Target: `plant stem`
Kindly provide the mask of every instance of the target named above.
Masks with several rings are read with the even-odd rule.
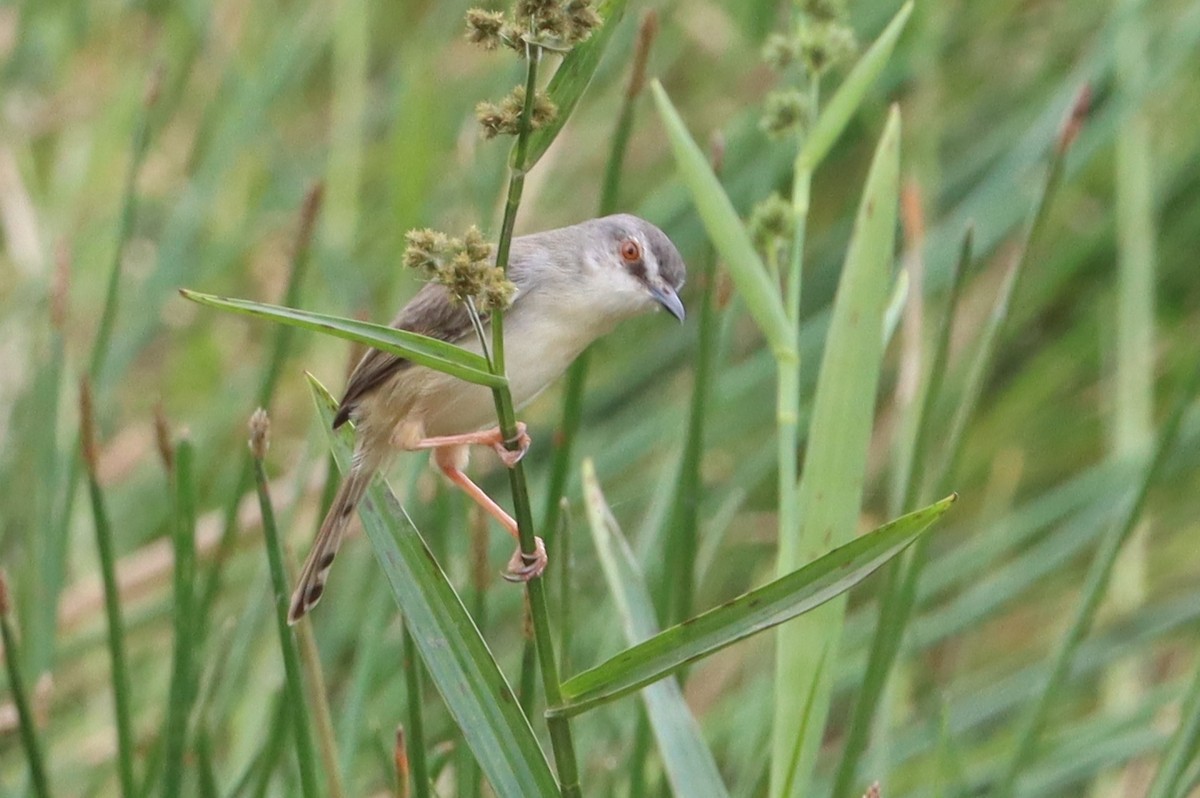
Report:
[[[537,88],[537,75],[541,52],[540,48],[527,44],[525,98],[518,135],[510,167],[510,176],[504,216],[497,248],[496,267],[507,272],[512,237],[524,183],[532,110]],[[563,702],[549,622],[545,585],[540,577],[526,582],[535,641],[546,700],[552,706]],[[563,717],[554,717],[547,720],[557,766],[562,794],[570,798],[581,796],[575,752],[569,722]],[[530,555],[536,551],[532,512],[526,477],[522,463],[518,462],[509,472],[515,515],[518,526],[521,552]],[[510,389],[506,386],[493,390],[499,426],[511,449],[517,446],[515,412]],[[506,374],[503,335],[503,313],[494,313],[491,318],[493,367],[496,374]]]
[[[81,447],[86,470],[104,590],[104,600],[107,619],[107,634],[110,653],[117,745],[118,770],[122,793],[127,798],[136,796],[136,782],[133,759],[134,743],[131,718],[129,677],[124,645],[124,625],[121,611],[111,527],[103,493],[96,474],[97,462],[96,439],[90,381],[85,377],[80,384]]]
[[[406,624],[403,629],[403,652],[405,667],[406,690],[408,705],[408,722],[405,732],[406,750],[410,768],[409,772],[413,788],[413,794],[419,798],[430,798],[430,783],[426,752],[423,717],[421,678],[420,669],[422,665],[409,629]]]
[[[166,726],[163,795],[172,798],[181,794],[183,778],[188,719],[195,694],[195,664],[192,657],[195,644],[193,637],[195,562],[195,500],[192,474],[193,448],[189,440],[184,439],[177,444],[171,473],[175,495],[174,520],[174,652]]]
[[[18,644],[11,624],[7,578],[0,572],[0,633],[4,648],[4,659],[8,670],[9,689],[17,710],[21,736],[30,770],[35,795],[39,798],[50,798],[50,790],[41,747],[20,664],[21,658]]]
[[[266,448],[267,418],[265,411],[258,409],[251,420],[251,444],[255,482],[262,519],[262,525],[272,587],[272,597],[285,674],[285,689],[291,709],[290,713],[300,777],[301,793],[307,798],[315,798],[319,793],[315,764],[316,756],[309,730],[309,722],[296,643],[287,622],[287,612],[289,591],[267,478],[263,462]]]

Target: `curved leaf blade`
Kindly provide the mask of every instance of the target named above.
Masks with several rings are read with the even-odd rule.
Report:
[[[712,754],[702,736],[696,719],[685,701],[678,682],[673,677],[645,687],[641,693],[673,795],[695,798],[728,798],[728,793]],[[636,557],[612,514],[598,482],[593,461],[585,458],[582,465],[583,490],[589,524],[605,578],[618,606],[627,640],[632,645],[652,637],[658,630],[654,606]]]
[[[475,384],[491,387],[502,387],[508,383],[505,377],[490,373],[486,360],[480,355],[450,343],[419,334],[379,324],[241,299],[221,297],[180,288],[181,296],[199,304],[334,336],[372,347]]]
[[[511,689],[475,625],[419,533],[382,478],[374,480],[359,511],[364,528],[430,676],[496,794],[505,798],[559,795],[558,787],[530,726]],[[333,431],[330,424],[336,404],[322,385],[309,375],[313,398],[339,468],[344,471],[351,458],[350,430]]]
[[[954,494],[934,504],[906,515],[835,550],[804,567],[729,602],[664,631],[596,666],[569,679],[562,687],[567,703],[547,712],[574,715],[613,700],[661,679],[680,667],[804,613],[849,590],[907,547],[940,518],[957,498]]]
[[[882,72],[913,9],[913,1],[909,0],[899,10],[888,25],[863,56],[857,62],[818,117],[797,156],[796,172],[812,170],[823,160],[865,98],[867,92]]]

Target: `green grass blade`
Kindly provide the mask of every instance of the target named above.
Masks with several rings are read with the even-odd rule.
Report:
[[[833,551],[797,571],[665,631],[566,681],[562,687],[568,703],[548,711],[563,714],[577,714],[627,694],[668,675],[682,666],[813,609],[852,588],[914,541],[950,507],[956,497],[952,496],[926,508],[904,516]]]
[[[796,172],[812,171],[825,157],[865,98],[867,92],[877,79],[888,61],[913,9],[913,2],[909,0],[901,8],[892,20],[864,55],[857,62],[814,123],[797,156]]]
[[[900,114],[893,108],[880,138],[866,182],[837,293],[813,403],[804,473],[800,483],[800,507],[804,508],[801,528],[780,538],[779,568],[791,570],[852,539],[859,516],[882,356],[882,323],[891,278],[899,185]],[[793,784],[797,794],[807,794],[831,699],[833,667],[822,670],[795,775],[788,771],[808,684],[816,677],[823,649],[838,650],[846,602],[838,600],[779,632],[776,662],[776,691],[771,776],[772,796],[780,796],[783,785]]]
[[[50,798],[51,794],[41,745],[21,666],[21,656],[15,633],[12,628],[7,577],[0,571],[0,639],[2,639],[10,693],[16,706],[22,744],[24,748],[34,792],[37,798]]]
[[[261,513],[265,547],[267,555],[277,629],[285,674],[285,692],[291,708],[290,714],[300,778],[301,792],[305,798],[315,798],[319,793],[316,770],[316,755],[309,727],[309,720],[296,641],[287,622],[289,590],[284,568],[282,548],[280,542],[263,459],[267,450],[269,422],[265,410],[259,409],[252,415],[250,423],[250,447],[253,455],[255,483]]]
[[[134,766],[134,741],[130,705],[131,694],[124,640],[124,629],[116,571],[112,531],[104,495],[97,475],[98,455],[90,380],[83,378],[80,384],[80,410],[81,446],[93,516],[103,585],[113,692],[117,748],[118,772],[122,793],[127,798],[133,798],[137,794]]]
[[[385,484],[375,481],[359,511],[365,529],[430,676],[497,795],[502,797],[557,796],[557,786],[525,716],[519,710],[516,699],[469,615],[417,531]],[[340,468],[346,469],[351,455],[350,430],[336,432],[329,428],[335,404],[322,386],[310,376],[310,385],[317,408]]]
[[[606,0],[598,5],[597,11],[604,21],[603,27],[594,33],[583,43],[574,47],[565,57],[548,84],[546,91],[558,110],[553,121],[530,134],[524,167],[527,171],[543,156],[565,125],[575,107],[590,83],[606,48],[624,13],[628,0]]]
[[[186,298],[203,305],[319,332],[370,346],[473,383],[490,387],[501,387],[507,384],[505,378],[489,373],[486,360],[481,356],[446,342],[415,333],[373,323],[245,300],[227,298],[181,289],[180,293]]]
[[[677,167],[713,243],[724,260],[734,284],[745,302],[749,311],[773,350],[777,352],[792,352],[795,347],[780,296],[757,252],[749,235],[707,158],[692,137],[659,81],[652,81],[651,88],[659,113],[671,143]]]
[[[1189,794],[1178,789],[1184,778],[1186,769],[1200,751],[1200,670],[1198,668],[1182,705],[1180,724],[1169,741],[1146,798],[1172,798],[1176,796]]]
[[[408,724],[405,736],[405,747],[406,759],[410,766],[408,776],[411,781],[413,794],[418,798],[430,798],[431,793],[429,768],[427,762],[427,747],[423,715],[422,665],[418,657],[411,632],[405,627],[403,631],[403,646]]]
[[[1080,602],[1052,657],[1050,673],[1034,701],[1029,707],[1020,728],[1014,749],[994,794],[1007,798],[1015,793],[1017,781],[1034,753],[1054,697],[1060,693],[1079,645],[1091,627],[1098,609],[1107,591],[1112,570],[1118,555],[1141,517],[1151,487],[1157,482],[1167,461],[1167,456],[1176,440],[1185,413],[1200,389],[1200,360],[1176,401],[1172,414],[1159,432],[1152,457],[1136,486],[1136,493],[1121,523],[1113,526],[1101,543],[1089,566]]]
[[[163,795],[172,798],[181,794],[184,776],[188,721],[196,691],[197,668],[193,658],[194,642],[192,635],[194,616],[193,608],[195,573],[195,527],[196,517],[193,444],[183,438],[176,445],[171,472],[174,494],[173,523],[174,579],[174,651],[166,721]]]
[[[705,796],[728,796],[715,761],[700,732],[699,725],[684,699],[678,681],[666,679],[644,687],[642,697],[674,795],[701,798]],[[605,578],[618,607],[627,642],[633,646],[652,637],[659,631],[655,609],[642,572],[602,493],[592,460],[585,459],[582,466],[583,489],[589,524]]]

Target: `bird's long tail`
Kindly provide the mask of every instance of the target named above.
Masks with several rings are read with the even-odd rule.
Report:
[[[288,624],[294,624],[317,604],[323,594],[329,571],[355,509],[365,493],[378,465],[356,456],[354,465],[342,483],[323,522],[301,571],[291,601],[288,616]]]

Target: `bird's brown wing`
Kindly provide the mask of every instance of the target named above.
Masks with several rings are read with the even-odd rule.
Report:
[[[465,304],[452,301],[447,289],[442,285],[431,283],[424,286],[403,309],[391,326],[449,342],[458,342],[471,331],[470,316]],[[363,397],[381,385],[398,372],[408,368],[412,364],[410,360],[371,348],[361,359],[350,376],[346,389],[333,422],[335,430],[346,422]]]

